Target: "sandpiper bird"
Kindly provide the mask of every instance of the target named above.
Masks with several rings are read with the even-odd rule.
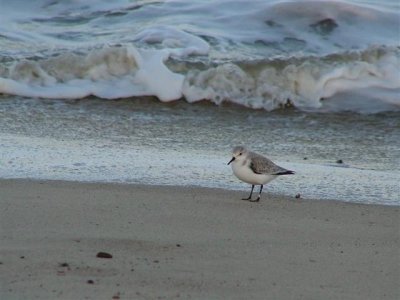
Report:
[[[232,151],[233,155],[232,159],[228,163],[228,165],[232,163],[231,167],[236,177],[243,181],[252,185],[251,191],[249,197],[241,200],[248,200],[252,202],[258,202],[260,199],[263,185],[271,181],[281,175],[288,175],[296,173],[290,170],[285,169],[273,163],[272,161],[265,157],[256,153],[252,152],[241,146],[237,146]],[[252,194],[255,185],[260,185],[260,189],[258,197],[252,201]]]

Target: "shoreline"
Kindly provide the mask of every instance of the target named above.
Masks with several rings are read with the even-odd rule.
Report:
[[[48,184],[52,183],[56,184],[87,185],[99,185],[119,187],[135,188],[178,189],[188,189],[198,191],[204,190],[209,192],[216,191],[237,194],[237,200],[239,200],[245,196],[248,196],[251,185],[245,183],[237,179],[239,185],[232,188],[228,187],[218,187],[187,184],[189,185],[163,184],[154,184],[152,183],[146,184],[139,182],[108,181],[96,180],[51,179],[43,178],[0,178],[0,186],[4,183],[8,182],[13,183],[17,183]],[[304,194],[300,194],[300,198],[296,198],[296,190],[290,195],[278,193],[276,187],[273,190],[265,188],[271,184],[269,183],[264,186],[261,198],[261,202],[268,201],[268,199],[301,202],[322,202],[351,205],[386,207],[399,208],[400,213],[400,204],[396,203],[387,204],[387,203],[368,202],[348,200],[340,200],[336,199],[304,197]],[[257,192],[256,187],[253,194]]]
[[[397,283],[400,276],[398,263],[399,235],[399,206],[350,203],[338,201],[298,199],[265,193],[259,204],[239,200],[248,190],[238,191],[193,187],[160,186],[112,183],[96,183],[38,180],[0,179],[1,234],[0,253],[0,298],[9,299],[255,299],[397,299],[400,293]],[[110,253],[113,257],[109,259],[95,257],[98,252]]]
[[[88,99],[74,103],[54,100],[16,99],[11,97],[0,103],[0,138],[2,145],[0,152],[0,178],[28,178],[105,182],[123,182],[141,184],[192,185],[242,190],[247,188],[233,174],[227,163],[231,157],[232,147],[239,145],[250,145],[251,150],[264,155],[283,167],[297,172],[293,177],[275,180],[268,185],[268,189],[274,193],[293,196],[299,193],[307,198],[349,201],[356,199],[360,202],[400,205],[398,197],[400,176],[395,149],[400,137],[396,129],[400,124],[396,115],[380,116],[365,116],[349,114],[322,114],[302,113],[298,111],[265,113],[261,111],[244,111],[235,107],[225,106],[218,109],[203,105],[180,103],[174,105],[145,101],[104,101],[97,99]],[[319,141],[318,147],[307,142],[310,136]],[[41,118],[25,118],[26,110]],[[195,139],[189,132],[196,132]],[[272,126],[274,130],[264,130]],[[350,144],[342,144],[345,139]],[[353,126],[355,121],[360,126]],[[340,150],[334,145],[341,145]]]

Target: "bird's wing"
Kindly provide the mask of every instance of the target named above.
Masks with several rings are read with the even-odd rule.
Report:
[[[251,159],[250,167],[253,172],[257,174],[262,174],[277,175],[286,174],[287,170],[274,164],[273,162],[265,157],[261,156],[262,155],[253,154],[253,156]]]

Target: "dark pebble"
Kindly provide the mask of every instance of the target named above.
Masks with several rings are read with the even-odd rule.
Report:
[[[344,160],[340,159],[336,161],[336,163],[341,164],[344,162],[342,161]]]
[[[305,157],[302,159],[306,160],[309,158]]]
[[[98,252],[96,256],[96,257],[101,258],[107,258],[109,259],[113,257],[111,254],[104,252]]]
[[[25,256],[20,256],[20,259],[25,259]]]
[[[297,199],[301,198],[301,197],[300,193],[299,193],[295,195],[296,200]]]
[[[120,299],[120,293],[116,293],[112,298],[113,300],[117,300]]]
[[[59,266],[62,267],[69,267],[69,264],[67,263],[60,263]]]
[[[180,244],[176,244],[176,247],[181,247],[181,245]]]
[[[94,284],[94,281],[92,280],[87,280],[87,284]]]

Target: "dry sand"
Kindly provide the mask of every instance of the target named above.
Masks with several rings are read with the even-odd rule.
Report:
[[[317,201],[286,198],[265,193],[261,203],[251,203],[238,200],[248,193],[247,187],[241,192],[199,188],[168,187],[66,182],[11,180],[0,180],[1,235],[0,250],[0,299],[261,299],[399,299],[399,207],[350,204],[332,201]],[[97,258],[96,254],[101,251],[112,254],[112,258]]]

